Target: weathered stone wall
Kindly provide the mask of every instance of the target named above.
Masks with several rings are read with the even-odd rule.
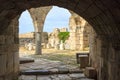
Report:
[[[60,29],[60,32],[68,32],[68,28],[64,28],[64,27]]]
[[[69,37],[70,43],[70,49],[75,50],[84,50],[84,48],[89,47],[89,35],[91,26],[89,25],[87,21],[86,21],[81,17],[75,13],[71,11],[69,12],[71,12],[71,16],[69,21],[70,33],[70,39]]]
[[[48,41],[49,48],[55,48],[56,45],[60,44],[60,40],[58,36],[59,32],[60,34],[60,29],[56,28],[55,28],[52,33],[49,33],[48,40]]]
[[[19,53],[18,55],[19,47],[18,49],[19,44],[18,33],[18,17],[14,18],[16,19],[13,19],[9,25],[9,26],[2,34],[1,36],[0,34],[0,80],[12,80],[17,79],[18,72],[19,68],[19,59],[18,57]]]
[[[60,49],[61,42],[63,45],[63,47],[65,47],[65,44],[68,43],[69,44],[67,40],[66,40],[64,44],[63,41],[60,40],[58,36],[59,33],[62,32],[68,32],[68,29],[66,28],[62,28],[58,29],[60,28],[56,28],[52,31],[54,32],[49,33],[48,38],[48,47],[46,48],[51,48]],[[64,48],[64,49],[65,49],[66,48]]]
[[[35,37],[34,32],[28,32],[30,33],[25,33],[19,34],[19,38],[34,38]]]
[[[106,38],[105,36],[101,37],[98,36],[93,29],[91,29],[90,38],[90,53],[91,67],[92,65],[95,69],[96,68],[98,76],[98,80],[119,80],[120,78],[119,79],[120,73],[120,63],[119,65],[120,57],[119,59],[120,53],[119,55],[120,51],[120,50],[115,49],[112,45],[113,45],[109,37]],[[113,38],[115,38],[114,36]]]
[[[94,53],[97,57],[97,54],[100,54],[100,56],[98,56],[100,60],[98,61],[96,60],[94,64],[100,61],[100,65],[96,64],[98,65],[99,75],[99,80],[119,80],[120,78],[120,70],[119,66],[120,62],[120,26],[120,0],[37,0],[39,1],[33,0],[8,0],[10,1],[4,0],[0,0],[0,38],[1,42],[0,47],[1,52],[0,55],[0,79],[3,80],[13,80],[14,73],[17,73],[18,71],[18,58],[17,54],[14,54],[19,50],[16,48],[20,47],[16,44],[18,44],[18,39],[16,35],[18,35],[18,32],[16,32],[17,28],[10,28],[9,22],[10,23],[12,24],[12,18],[16,17],[18,15],[23,11],[30,8],[35,7],[46,6],[51,5],[55,5],[67,8],[68,9],[72,10],[80,15],[88,21],[92,26],[100,37],[97,38],[97,43],[101,44],[101,46],[97,46],[97,51],[98,49],[98,48],[101,49],[99,53],[99,50]],[[11,69],[7,69],[12,65],[10,64],[14,62],[14,69],[12,71],[13,65]],[[94,58],[93,59],[95,58],[94,56],[90,59]],[[15,58],[13,61],[13,57]],[[15,48],[12,47],[15,46]],[[15,67],[16,65],[16,69]]]

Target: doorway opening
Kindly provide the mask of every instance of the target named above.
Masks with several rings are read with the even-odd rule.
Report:
[[[29,54],[29,55],[26,56],[35,60],[34,65],[33,63],[25,64],[21,64],[20,68],[22,69],[20,70],[43,70],[52,71],[56,70],[59,72],[63,70],[63,72],[69,71],[71,70],[80,72],[79,71],[79,66],[77,63],[76,57],[76,53],[88,53],[89,51],[89,36],[90,26],[83,18],[79,16],[75,13],[71,11],[61,8],[54,6],[53,7],[48,14],[45,21],[43,33],[42,31],[42,39],[41,43],[42,51],[42,55],[35,55],[30,54],[30,52],[33,51],[33,54],[35,53],[34,51],[36,50],[32,49],[34,50],[27,50],[29,51],[25,53]],[[66,13],[64,13],[63,15],[64,9]],[[66,20],[66,16],[67,14],[67,18]],[[57,14],[57,16],[54,15]],[[51,11],[54,10],[56,11]],[[62,12],[61,14],[59,13]],[[56,12],[58,13],[55,13]],[[52,16],[49,16],[50,15]]]

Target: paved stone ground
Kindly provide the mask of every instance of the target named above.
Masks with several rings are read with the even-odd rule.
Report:
[[[61,74],[47,75],[39,75],[35,76],[37,75],[31,75],[29,76],[27,75],[28,76],[24,75],[20,76],[19,80],[95,80],[93,79],[89,79],[84,76],[84,74],[80,73],[76,73],[78,74]]]
[[[69,65],[66,65],[59,61],[53,61],[45,59],[41,59],[43,58],[39,59],[35,60],[36,61],[32,63],[20,64],[20,69],[21,71],[36,70],[47,70],[55,72],[56,71],[65,71],[69,70],[70,71],[75,70],[79,70],[78,67]],[[19,78],[19,80],[92,80],[94,79],[89,79],[85,77],[83,73],[70,73],[72,74],[69,73],[67,74],[58,74],[44,75],[21,75]]]
[[[51,70],[49,71],[54,70],[65,69],[72,70],[76,70],[80,69],[76,66],[71,65],[67,65],[59,61],[54,61],[41,58],[42,59],[36,59],[34,63],[32,63],[20,64],[20,69],[21,71],[30,70]]]

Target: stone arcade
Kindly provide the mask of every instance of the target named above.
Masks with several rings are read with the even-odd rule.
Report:
[[[70,45],[70,49],[75,50],[84,50],[84,48],[89,47],[89,36],[91,28],[90,24],[88,23],[81,17],[75,13],[71,11],[70,10],[71,16],[69,22],[70,35],[69,39]]]
[[[7,1],[5,0],[0,0],[0,80],[13,80],[17,78],[18,77],[19,69],[19,59],[18,52],[19,46],[18,29],[18,20],[22,12],[27,9],[40,7],[45,6],[50,6],[55,5],[66,8],[75,12],[79,15],[81,16],[88,21],[91,25],[95,31],[96,32],[94,32],[90,34],[95,36],[90,39],[92,39],[90,44],[91,50],[90,58],[91,60],[91,66],[93,66],[97,71],[98,80],[119,80],[120,78],[120,31],[120,1],[118,0],[37,0],[39,1],[33,0],[16,0],[18,1],[12,0]],[[36,26],[37,28],[41,30],[41,28],[44,26]],[[38,36],[41,34],[38,32],[39,33]]]

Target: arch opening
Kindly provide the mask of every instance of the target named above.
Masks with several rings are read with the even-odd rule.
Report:
[[[28,46],[30,46],[35,43],[35,42],[34,38],[35,40],[34,33],[35,33],[33,21],[30,14],[28,10],[24,11],[21,15],[19,19],[19,53],[20,51],[19,56],[22,57],[20,56],[25,55],[20,53],[25,53],[25,49],[24,48],[28,49]],[[29,49],[31,49],[30,47]]]
[[[72,12],[71,12],[72,13],[72,20],[73,20],[73,23],[71,24],[71,22],[68,23],[71,24],[70,26],[71,28],[70,28],[71,31],[73,31],[74,33],[76,32],[78,32],[77,35],[78,35],[78,33],[79,33],[79,36],[82,32],[83,34],[86,33],[84,26],[87,26],[88,27],[87,24],[86,25],[84,25],[84,21],[82,21],[83,19],[76,14]],[[64,59],[66,57],[67,58],[67,55],[70,57],[68,58],[70,61],[67,62],[70,63],[70,61],[72,62],[70,59],[72,58],[75,59],[75,53],[72,56],[71,55],[68,55],[70,53],[72,52],[69,50],[69,53],[67,54],[65,53],[66,56],[65,57],[63,55],[65,54],[63,53],[64,51],[62,52],[63,54],[60,54],[60,55],[56,55],[57,57],[60,57],[60,58],[57,59],[60,59],[61,58],[62,62],[65,62],[62,60],[62,55]],[[51,56],[51,58],[53,61],[54,59],[52,59],[53,58],[55,57],[55,54],[53,54],[51,53],[51,55],[49,53],[47,53],[47,56],[44,55],[43,53],[44,56],[42,57],[45,58],[45,57],[47,58],[50,59],[50,57],[48,57],[48,56]],[[79,31],[81,27],[83,29],[83,31]],[[57,53],[57,52],[60,52],[57,50],[55,52],[53,51],[53,53]],[[71,41],[75,41],[72,39],[73,38],[73,36],[71,37],[72,40]],[[75,64],[76,61],[74,60],[74,63],[71,64]],[[77,48],[80,47],[80,45],[79,46],[77,46]],[[50,50],[47,50],[47,52],[49,52]],[[52,67],[48,65],[47,67]],[[79,43],[79,41],[75,43]],[[37,17],[37,19],[40,19]],[[71,30],[72,28],[73,30]],[[79,32],[81,32],[81,33],[79,33]],[[76,34],[74,36],[76,36]],[[51,55],[53,55],[52,57]],[[59,67],[61,67],[60,65]],[[36,58],[36,55],[35,58]],[[71,57],[74,56],[74,57]],[[73,24],[73,23],[75,23]],[[37,13],[38,14],[38,13]],[[34,16],[34,15],[33,15]],[[70,21],[70,20],[69,20]],[[39,25],[38,25],[39,26]],[[42,28],[41,28],[42,29]],[[76,31],[77,30],[77,31]],[[75,32],[74,32],[75,31]],[[56,33],[55,33],[56,34]],[[84,35],[83,35],[84,36]],[[78,37],[78,36],[77,37]],[[86,37],[86,36],[85,36]],[[83,38],[82,39],[83,39]],[[76,44],[75,44],[76,45]],[[72,46],[72,45],[71,45]],[[88,47],[88,46],[87,46]],[[76,49],[76,48],[75,48]],[[65,51],[66,52],[66,51]],[[60,56],[61,56],[61,57]],[[65,61],[66,62],[66,61]],[[29,66],[30,67],[30,66]]]
[[[34,26],[33,21],[30,14],[28,10],[27,10],[23,12],[22,13],[19,19],[19,31],[20,35],[22,33],[34,32]]]
[[[78,4],[77,8],[78,6],[78,9],[75,9],[69,6],[63,5],[61,4],[57,4],[60,6],[62,5],[62,7],[65,7],[69,9],[74,11],[83,17],[90,23],[97,33],[96,35],[98,36],[93,36],[98,38],[93,38],[93,39],[98,41],[92,45],[96,45],[96,44],[98,45],[93,47],[95,48],[92,48],[94,52],[92,53],[96,55],[94,57],[92,54],[93,59],[92,59],[93,61],[92,66],[96,68],[99,74],[103,74],[105,73],[105,76],[108,76],[108,74],[111,75],[112,75],[112,71],[111,74],[108,73],[108,70],[106,74],[104,71],[103,73],[99,70],[101,70],[101,66],[104,64],[108,65],[107,64],[106,62],[110,62],[111,64],[109,65],[113,67],[111,62],[109,61],[110,57],[109,55],[109,60],[108,57],[105,57],[106,56],[102,53],[104,53],[103,49],[102,51],[103,47],[101,46],[105,46],[110,48],[109,51],[106,47],[105,50],[106,51],[111,52],[108,54],[113,54],[115,50],[118,50],[119,49],[119,45],[117,45],[115,44],[120,42],[118,41],[119,39],[118,37],[114,37],[115,34],[119,35],[117,34],[119,34],[119,30],[118,29],[114,24],[115,24],[115,23],[112,15],[113,14],[108,11],[107,13],[107,9],[103,14],[103,9],[102,9],[98,6],[94,5],[94,2],[90,1],[93,2],[89,4],[89,3],[87,4],[89,5],[83,3],[84,5],[88,5],[87,6],[82,6],[84,10],[83,11]],[[104,79],[104,76],[100,75],[99,75],[98,79],[101,80],[101,79],[105,80]],[[107,69],[111,67],[107,66],[104,66],[103,65],[104,69]],[[103,57],[101,58],[98,53],[101,53],[99,54],[104,56],[104,57]],[[114,76],[110,77],[109,78],[110,79],[114,78],[112,77]],[[102,59],[104,59],[105,62],[104,63]],[[81,10],[81,11],[79,10],[80,8]],[[95,13],[92,12],[96,11],[95,12]],[[105,78],[105,79],[109,79],[107,78]],[[88,6],[91,5],[93,6]],[[110,38],[112,37],[113,39]],[[107,58],[107,60],[105,59],[106,58]],[[109,24],[110,22],[111,24]],[[112,23],[113,25],[111,25]],[[114,29],[113,28],[114,25]],[[108,28],[109,26],[109,30]],[[118,67],[117,65],[116,67]],[[108,9],[109,11],[109,8]]]
[[[46,0],[43,1],[39,0],[38,2],[31,0],[33,1],[14,1],[15,4],[13,4],[13,2],[8,3],[9,6],[5,6],[2,4],[7,2],[5,2],[1,3],[1,15],[0,13],[1,18],[0,22],[1,22],[0,26],[1,26],[0,32],[1,36],[1,49],[2,51],[0,56],[1,58],[0,63],[3,63],[3,60],[5,64],[0,67],[0,70],[4,70],[5,71],[0,71],[0,75],[3,77],[0,77],[3,80],[7,79],[9,80],[13,80],[13,75],[15,76],[18,72],[18,55],[16,54],[18,51],[18,32],[16,27],[18,23],[17,22],[19,16],[16,15],[19,15],[23,10],[28,9],[34,7],[49,5],[57,5],[71,10],[77,13],[83,17],[90,23],[97,33],[97,36],[94,38],[93,43],[93,44],[97,45],[92,48],[96,50],[93,52],[97,55],[95,56],[93,56],[93,65],[91,66],[95,67],[98,72],[98,80],[119,80],[119,59],[120,41],[119,43],[120,38],[119,33],[120,33],[119,24],[120,19],[119,14],[118,14],[120,10],[119,9],[120,5],[118,0],[115,1],[111,0],[107,1],[109,0],[101,1],[97,0],[79,1],[81,0],[73,1],[68,1],[64,0],[58,1],[54,0],[50,1]],[[11,70],[9,68],[10,66]],[[10,73],[13,72],[13,74]],[[23,6],[20,5],[22,4]],[[13,21],[16,20],[15,22]],[[8,49],[10,50],[5,50]],[[14,46],[13,44],[14,42]],[[6,55],[6,59],[5,57]],[[8,77],[9,75],[9,79]]]

